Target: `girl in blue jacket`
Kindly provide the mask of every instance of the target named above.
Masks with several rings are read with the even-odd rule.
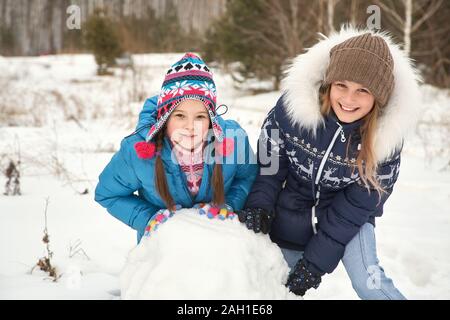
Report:
[[[282,83],[283,94],[264,122],[258,146],[258,159],[260,170],[247,201],[245,210],[239,212],[239,219],[256,232],[270,232],[271,239],[280,246],[291,271],[287,283],[288,289],[301,296],[309,289],[318,287],[324,274],[333,272],[341,260],[357,293],[362,299],[405,299],[386,275],[377,258],[374,229],[376,217],[382,216],[384,203],[392,192],[399,173],[400,155],[405,134],[413,124],[418,105],[417,74],[407,57],[385,34],[368,31],[358,31],[348,28],[323,40],[296,58]]]
[[[161,209],[173,210],[177,207],[190,208],[200,203],[209,203],[214,209],[225,208],[230,212],[242,209],[257,173],[258,168],[245,131],[233,120],[224,121],[216,112],[216,89],[211,72],[199,56],[188,52],[167,71],[159,96],[147,100],[141,113],[137,131],[122,140],[120,150],[116,153],[100,175],[98,184],[95,191],[95,200],[111,214],[137,231],[138,243],[142,237],[150,219]]]

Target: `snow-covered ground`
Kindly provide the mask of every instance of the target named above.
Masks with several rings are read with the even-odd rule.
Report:
[[[21,188],[23,196],[0,196],[0,299],[118,299],[120,292],[120,276],[129,254],[136,245],[135,232],[112,217],[92,199],[98,175],[117,149],[122,138],[133,131],[144,99],[158,92],[167,66],[179,58],[181,54],[154,54],[134,57],[138,72],[116,70],[115,76],[97,77],[94,59],[89,55],[67,55],[25,58],[0,58],[0,165],[4,171],[10,158],[17,160],[20,154]],[[421,121],[415,132],[406,142],[403,154],[401,172],[393,194],[386,204],[384,216],[377,221],[376,232],[379,258],[387,274],[407,297],[413,299],[450,299],[450,192],[449,143],[450,93],[424,85],[421,89],[423,109]],[[243,88],[236,88],[230,76],[214,69],[218,93],[218,102],[229,106],[229,110],[223,117],[237,119],[249,133],[251,144],[255,146],[262,121],[279,96],[278,91],[253,96]],[[304,299],[357,299],[341,263],[333,274],[325,276],[319,289],[309,291]],[[43,241],[45,199],[49,197],[47,214],[50,248],[54,253],[52,261],[61,277],[54,283],[41,271],[30,272],[34,265],[46,253]],[[1,192],[7,179],[0,175]]]

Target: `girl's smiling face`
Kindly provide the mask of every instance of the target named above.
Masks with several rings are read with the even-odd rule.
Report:
[[[167,124],[167,130],[166,132],[171,141],[185,149],[192,150],[201,144],[206,138],[210,123],[210,119],[205,106],[202,102],[197,100],[188,99],[181,102],[172,113],[169,118]]]
[[[351,123],[360,119],[367,115],[374,107],[375,98],[371,92],[365,87],[360,84],[353,82],[343,80],[345,81],[336,81],[331,84],[330,97],[331,107],[340,121],[346,123]]]

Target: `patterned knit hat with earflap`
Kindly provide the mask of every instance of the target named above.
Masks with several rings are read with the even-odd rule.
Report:
[[[213,78],[213,74],[201,58],[197,55],[193,53],[186,53],[180,60],[173,64],[166,74],[164,80],[159,96],[157,104],[157,122],[151,127],[146,139],[147,142],[151,141],[167,121],[170,115],[183,100],[190,99],[201,101],[205,106],[208,112],[211,122],[214,135],[220,143],[223,139],[223,130],[217,121],[216,106],[216,87]]]

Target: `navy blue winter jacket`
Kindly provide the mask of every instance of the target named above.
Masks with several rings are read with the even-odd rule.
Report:
[[[391,193],[399,172],[400,160],[400,153],[396,152],[392,157],[379,166],[377,173],[379,180],[386,192],[379,199],[379,194],[374,190],[369,191],[361,184],[357,168],[355,168],[358,146],[360,142],[359,130],[362,120],[348,124],[340,123],[333,112],[324,119],[324,125],[317,129],[316,136],[304,129],[298,129],[292,125],[283,103],[283,98],[280,98],[276,105],[269,113],[263,125],[258,147],[258,158],[260,170],[246,203],[246,207],[255,207],[275,210],[276,214],[270,235],[273,241],[282,247],[304,251],[304,258],[311,264],[313,269],[320,274],[331,273],[343,256],[346,244],[357,234],[361,226],[367,222],[374,224],[375,217],[382,215],[384,203]],[[263,173],[278,161],[280,167],[274,172]],[[279,130],[279,138],[274,137],[273,130]],[[347,145],[350,141],[349,153],[347,156]],[[264,160],[264,155],[268,155],[268,162]],[[318,223],[313,223],[315,215]]]
[[[358,170],[355,166],[361,140],[360,133],[361,120],[348,124],[340,123],[332,111],[328,116],[322,116],[319,95],[330,59],[330,51],[335,45],[364,32],[345,27],[342,31],[322,40],[294,59],[281,83],[282,96],[268,115],[262,127],[258,148],[259,173],[246,202],[246,207],[258,207],[276,211],[270,236],[279,246],[304,251],[304,256],[312,270],[320,274],[331,273],[344,255],[345,247],[366,222],[375,224],[375,218],[383,215],[383,206],[392,192],[399,173],[400,154],[405,136],[413,128],[420,113],[418,82],[420,78],[413,64],[390,38],[383,34],[377,34],[385,39],[393,58],[395,85],[387,103],[381,109],[374,130],[373,151],[378,167],[376,176],[385,191],[380,198],[378,192],[365,188],[360,179]],[[280,129],[278,138],[273,130]],[[280,167],[270,170],[276,163]]]

